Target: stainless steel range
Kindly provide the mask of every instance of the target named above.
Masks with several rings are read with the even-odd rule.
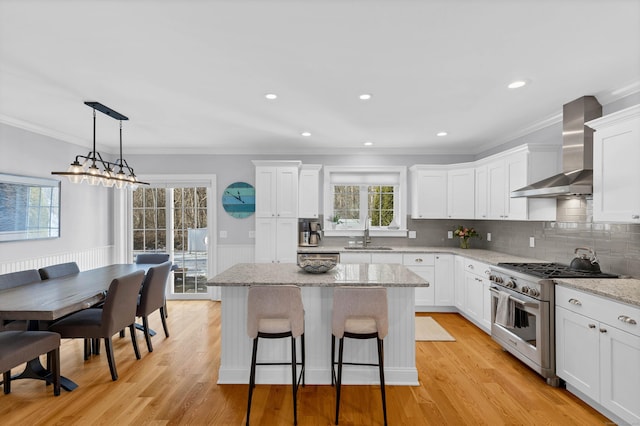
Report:
[[[490,279],[492,283],[490,290],[492,294],[491,313],[491,337],[504,348],[546,379],[548,384],[558,387],[560,380],[555,373],[555,326],[554,315],[555,307],[553,278],[616,278],[617,275],[579,271],[570,268],[569,266],[555,263],[500,263],[491,269]]]

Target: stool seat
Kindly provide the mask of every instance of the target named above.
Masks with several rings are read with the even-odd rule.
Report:
[[[266,319],[260,319],[258,325],[258,332],[260,333],[275,334],[291,332],[292,328],[290,322],[288,318],[270,318]]]
[[[378,332],[375,319],[370,317],[352,317],[354,318],[349,318],[345,321],[344,332],[352,334],[369,334]]]

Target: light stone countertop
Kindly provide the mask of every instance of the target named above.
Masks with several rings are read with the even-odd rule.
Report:
[[[428,287],[429,283],[402,265],[396,264],[337,264],[335,268],[325,273],[315,274],[305,272],[295,264],[283,263],[242,263],[233,266],[207,281],[207,286],[243,286],[289,284],[301,286],[328,287],[359,285],[366,285],[390,287]]]
[[[321,246],[319,247],[298,247],[298,253],[310,253],[337,252],[342,253],[357,252],[380,253],[448,253],[462,256],[493,265],[504,262],[533,263],[543,263],[545,260],[526,258],[512,255],[505,253],[479,249],[463,249],[452,247],[425,246],[421,247],[394,247],[390,250],[372,250],[364,248],[349,249],[339,246]],[[628,278],[613,279],[575,279],[569,278],[555,279],[556,285],[563,285],[632,305],[640,306],[640,279]]]
[[[553,280],[559,285],[573,288],[597,295],[609,298],[618,301],[640,307],[640,280],[631,278],[607,279],[580,279],[558,278]]]

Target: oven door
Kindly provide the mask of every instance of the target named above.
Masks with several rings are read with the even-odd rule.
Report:
[[[491,334],[493,339],[500,343],[502,347],[517,357],[546,378],[550,374],[554,374],[551,363],[549,320],[549,302],[540,301],[502,287],[490,286],[491,296]],[[526,320],[518,327],[506,327],[495,322],[499,292],[504,291],[508,293],[515,304],[517,314],[526,315]]]

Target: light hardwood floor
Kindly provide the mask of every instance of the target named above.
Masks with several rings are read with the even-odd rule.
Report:
[[[95,356],[87,362],[83,361],[82,339],[62,341],[62,373],[80,384],[73,392],[63,391],[58,398],[42,382],[31,380],[13,381],[11,395],[0,394],[0,424],[8,425],[62,424],[66,425],[135,424],[241,425],[245,423],[247,385],[216,385],[220,346],[220,303],[207,301],[171,301],[169,305],[170,338],[164,338],[158,314],[152,315],[151,326],[160,332],[153,338],[154,352],[148,353],[141,333],[138,337],[143,358],[136,362],[129,338],[114,337],[115,355],[120,379],[112,383],[105,355]],[[388,419],[390,425],[596,425],[611,424],[608,420],[566,391],[548,386],[541,378],[500,348],[488,336],[457,314],[427,314],[433,317],[456,338],[457,342],[416,342],[420,387],[387,386]],[[340,425],[382,425],[382,417],[379,386],[344,386],[341,404]],[[258,385],[254,393],[251,421],[254,425],[292,425],[292,407],[290,386]],[[300,389],[298,404],[299,425],[332,425],[335,407],[334,391],[331,386],[308,386]]]

